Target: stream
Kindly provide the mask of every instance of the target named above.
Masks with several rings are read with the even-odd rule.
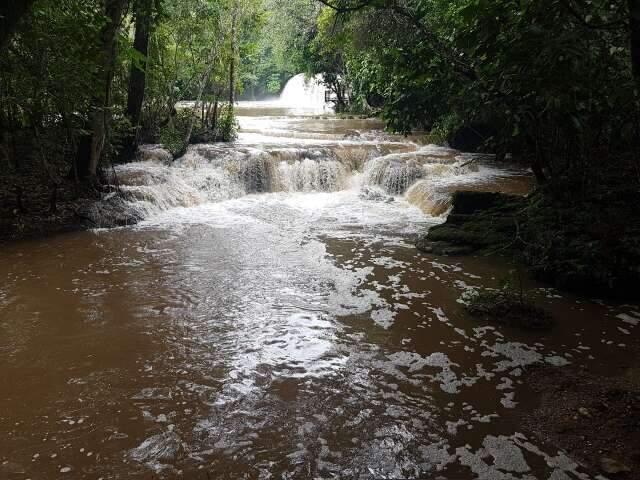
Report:
[[[525,194],[533,185],[528,171],[495,163],[491,157],[475,156],[385,133],[379,121],[337,117],[316,105],[299,109],[299,90],[290,101],[240,102],[237,109],[241,130],[235,144],[192,145],[185,156],[168,165],[163,149],[146,145],[139,161],[116,169],[130,211],[141,220],[136,226],[73,233],[3,245],[0,260],[0,477],[10,479],[96,478],[283,479],[382,479],[419,478],[564,480],[593,478],[554,445],[541,444],[520,431],[514,412],[527,401],[526,370],[534,364],[605,366],[608,356],[624,357],[627,346],[638,333],[639,308],[571,296],[529,281],[525,286],[559,322],[551,332],[533,333],[478,322],[465,313],[463,302],[472,289],[498,287],[513,267],[497,259],[421,255],[413,246],[416,236],[446,219],[452,192],[460,188]]]

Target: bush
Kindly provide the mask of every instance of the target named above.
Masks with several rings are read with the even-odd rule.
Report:
[[[185,137],[190,126],[191,119],[194,115],[190,109],[186,109],[177,112],[169,121],[165,126],[161,127],[159,132],[158,141],[169,150],[174,157],[183,153],[186,150]]]
[[[238,135],[239,126],[235,118],[234,111],[229,106],[225,106],[220,111],[218,123],[218,130],[216,136],[218,141],[231,142],[236,140]]]

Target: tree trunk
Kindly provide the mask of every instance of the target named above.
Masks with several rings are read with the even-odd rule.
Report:
[[[239,8],[237,2],[234,2],[234,9],[232,14],[231,33],[231,55],[229,71],[229,104],[230,112],[233,113],[235,102],[235,74],[237,50],[237,26],[238,10]]]
[[[628,0],[629,4],[629,16],[631,35],[630,47],[631,53],[632,67],[633,75],[640,89],[640,0]]]
[[[132,158],[138,143],[138,140],[142,109],[145,93],[147,61],[148,50],[152,19],[153,0],[135,0],[134,14],[135,16],[135,33],[133,46],[135,51],[143,58],[142,63],[132,60],[129,80],[126,112],[131,124],[135,129],[135,135],[128,139],[126,145],[124,154],[127,160]]]
[[[35,0],[3,0],[0,4],[0,51],[4,50],[10,39],[17,29],[21,20],[29,13]]]
[[[76,153],[73,162],[71,170],[68,177],[76,181],[85,178],[89,176],[89,160],[91,153],[91,146],[92,134],[82,134],[79,139],[76,149]]]
[[[212,116],[212,120],[211,122],[212,126],[211,128],[215,137],[216,137],[217,140],[217,133],[218,115],[218,111],[219,93],[216,93],[215,96],[214,100]]]
[[[218,54],[218,44],[214,44],[209,52],[207,60],[207,66],[200,79],[197,97],[192,112],[188,128],[184,138],[183,147],[183,151],[178,153],[178,156],[182,155],[186,149],[190,141],[194,125],[197,110],[202,98],[203,93],[208,80],[213,70],[215,60]]]
[[[117,51],[117,38],[123,12],[128,0],[105,0],[105,12],[107,21],[103,28],[101,33],[102,49],[101,68],[97,76],[97,84],[99,88],[95,99],[92,126],[92,136],[88,172],[89,176],[95,179],[97,175],[97,170],[101,159],[110,117],[111,90],[113,81]]]
[[[210,125],[210,117],[212,105],[212,102],[207,102],[206,109],[206,110],[203,115],[204,115],[204,127],[208,129]]]

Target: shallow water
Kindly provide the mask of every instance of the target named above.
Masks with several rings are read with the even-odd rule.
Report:
[[[331,478],[582,479],[593,478],[553,445],[538,444],[521,433],[512,413],[526,400],[526,369],[534,363],[583,364],[602,370],[610,357],[622,357],[637,336],[640,308],[575,298],[530,282],[526,287],[555,314],[558,324],[550,334],[528,333],[478,323],[465,314],[462,303],[468,290],[498,286],[512,268],[493,259],[443,258],[419,254],[412,245],[417,234],[444,220],[451,191],[459,187],[525,193],[531,182],[527,173],[480,158],[465,166],[471,157],[383,133],[377,121],[344,119],[284,109],[276,103],[240,106],[242,134],[235,145],[196,146],[172,166],[163,164],[157,152],[118,170],[131,207],[144,219],[138,226],[65,235],[7,245],[0,253],[0,478]]]

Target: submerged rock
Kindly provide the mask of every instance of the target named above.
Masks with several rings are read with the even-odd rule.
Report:
[[[417,249],[425,253],[448,256],[465,255],[471,254],[478,249],[471,245],[457,245],[446,242],[430,241],[426,235],[420,237],[416,242]]]
[[[368,187],[364,186],[361,190],[359,194],[359,198],[365,200],[390,203],[394,201],[393,197],[384,193],[384,192],[378,189]]]
[[[602,457],[600,460],[600,464],[601,468],[605,473],[612,474],[616,474],[628,472],[631,472],[631,470],[628,466],[621,462],[615,459],[608,457]]]
[[[161,462],[173,462],[179,458],[184,452],[185,448],[182,440],[170,425],[167,431],[154,435],[145,440],[137,447],[133,449],[130,453],[131,458],[141,463],[158,461]]]
[[[520,297],[514,292],[502,290],[503,291],[488,291],[476,293],[468,300],[466,307],[470,314],[475,317],[486,321],[524,329],[535,330],[549,329],[553,324],[553,317],[546,311],[536,306],[525,297]]]
[[[93,202],[83,206],[77,211],[77,215],[84,220],[88,228],[111,228],[121,226],[133,225],[139,222],[143,218],[139,214],[132,210],[130,206],[122,194],[113,192],[105,196],[102,200]]]
[[[485,249],[500,249],[508,246],[516,236],[517,224],[514,220],[514,213],[518,207],[523,205],[526,201],[523,197],[491,192],[458,191],[453,194],[453,208],[445,223],[433,227],[424,235],[418,238],[415,246],[423,252],[444,255],[462,255]]]

